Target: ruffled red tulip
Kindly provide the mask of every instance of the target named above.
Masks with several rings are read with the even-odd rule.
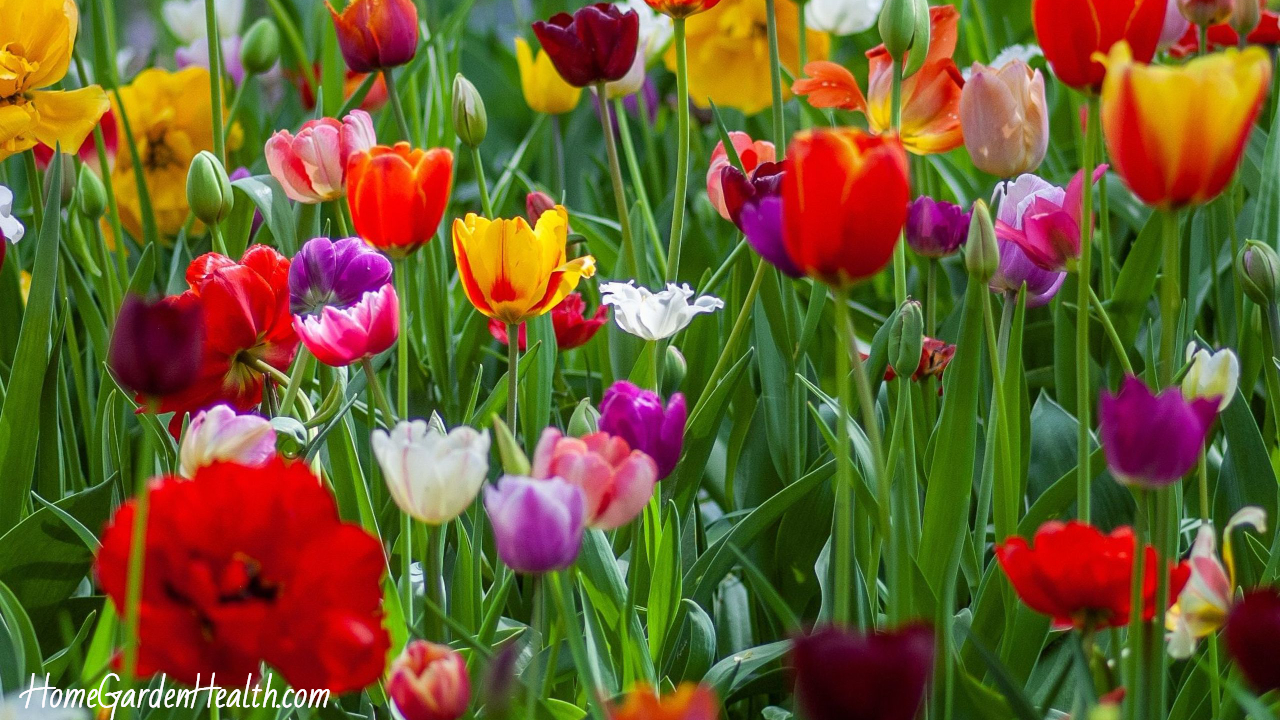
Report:
[[[573,15],[558,13],[548,20],[532,23],[533,30],[556,69],[566,82],[577,87],[585,87],[604,81],[614,81],[622,79],[630,69],[634,61],[638,46],[639,16],[634,10],[623,11],[615,4],[596,3],[577,10]]]
[[[431,240],[438,228],[450,196],[453,157],[450,150],[439,148],[423,151],[402,142],[392,147],[378,146],[352,157],[347,168],[348,200],[357,234],[370,245],[393,257],[403,258]]]
[[[1228,617],[1225,629],[1225,640],[1230,654],[1251,685],[1260,693],[1280,689],[1280,663],[1276,663],[1276,649],[1280,642],[1280,592],[1271,587],[1262,587],[1246,593],[1241,601],[1235,603]]]
[[[1021,537],[1013,536],[996,548],[996,558],[1022,602],[1035,611],[1051,616],[1056,626],[1089,629],[1125,626],[1129,621],[1131,599],[1130,590],[1136,542],[1132,528],[1122,526],[1108,535],[1086,523],[1050,521],[1041,526],[1034,536],[1034,547]],[[1152,621],[1156,613],[1157,562],[1154,548],[1145,546],[1142,619]],[[1169,566],[1169,604],[1175,601],[1190,576],[1190,565],[1180,562]]]
[[[238,685],[257,675],[262,662],[276,669],[293,688],[351,692],[376,682],[385,668],[390,639],[382,624],[382,578],[385,562],[381,543],[358,526],[341,522],[333,497],[303,463],[289,463],[277,457],[260,468],[221,463],[200,468],[190,480],[170,476],[153,481],[146,535],[140,613],[138,671],[143,678],[160,672],[188,685],[215,672],[226,686]],[[95,570],[101,586],[117,607],[124,607],[136,503],[130,501],[121,506],[103,532]]]
[[[339,14],[331,4],[326,3],[333,20],[341,52],[349,69],[359,73],[367,73],[403,65],[411,61],[416,53],[419,37],[418,12],[413,0],[354,0]]]
[[[182,302],[176,296],[151,302],[131,293],[123,301],[112,335],[108,355],[109,367],[121,385],[143,397],[152,398],[175,394],[187,390],[196,379],[201,366],[203,336],[203,319],[200,306]],[[3,248],[7,243],[0,237],[0,262],[3,262]]]
[[[863,635],[834,628],[826,628],[795,640],[791,655],[791,662],[794,670],[796,703],[807,720],[910,720],[916,716],[933,668],[935,649],[933,630],[914,624],[892,632]]]
[[[909,184],[906,154],[895,137],[887,135],[873,136],[855,128],[809,130],[797,134],[790,144],[784,163],[783,198],[784,241],[788,255],[801,272],[830,284],[844,286],[875,275],[889,262],[908,215]]]
[[[551,310],[552,321],[558,349],[563,351],[579,347],[591,340],[608,319],[608,307],[601,304],[590,317],[585,316],[586,306],[580,294],[575,292],[568,295]],[[506,325],[499,320],[491,318],[488,324],[489,332],[500,343],[505,345],[509,342]],[[518,335],[519,348],[523,353],[527,348],[527,331],[525,322],[520,324]]]
[[[1055,75],[1065,84],[1078,90],[1099,92],[1107,69],[1094,56],[1099,53],[1105,55],[1121,40],[1127,40],[1139,62],[1149,62],[1155,54],[1163,28],[1167,5],[1166,0],[1033,0],[1033,23],[1041,48]]]

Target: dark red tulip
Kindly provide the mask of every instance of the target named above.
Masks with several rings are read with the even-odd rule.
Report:
[[[917,713],[932,670],[934,658],[934,634],[930,627],[911,625],[892,632],[863,635],[835,628],[826,628],[795,640],[791,655],[795,678],[796,701],[806,720],[911,720]]]
[[[623,11],[615,4],[597,3],[583,7],[573,14],[559,13],[547,20],[533,23],[533,30],[559,73],[571,85],[585,87],[604,81],[615,81],[625,76],[633,64],[638,45],[639,17],[634,10]]]
[[[108,361],[112,372],[122,385],[140,395],[153,398],[183,392],[194,383],[201,365],[203,338],[202,310],[199,304],[178,296],[149,301],[131,293],[123,301],[110,342]]]
[[[1228,650],[1238,666],[1253,687],[1260,693],[1280,688],[1280,663],[1276,663],[1276,649],[1280,641],[1280,592],[1270,586],[1252,590],[1233,606],[1225,626],[1225,638]]]
[[[340,13],[330,4],[327,5],[334,23],[340,50],[349,69],[358,73],[368,73],[407,64],[415,56],[419,38],[418,15],[416,5],[410,0],[355,0]]]

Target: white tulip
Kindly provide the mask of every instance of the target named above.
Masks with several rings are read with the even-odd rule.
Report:
[[[671,18],[664,14],[657,13],[642,0],[628,0],[622,4],[625,8],[636,12],[639,20],[637,53],[628,73],[618,80],[606,83],[607,97],[613,99],[627,96],[637,92],[643,87],[646,77],[645,71],[649,65],[662,55],[673,36],[673,27]]]
[[[665,290],[655,294],[646,288],[633,286],[634,280],[626,283],[613,282],[600,284],[601,303],[615,307],[614,317],[617,323],[624,331],[650,341],[668,338],[688,326],[697,314],[712,312],[725,306],[723,301],[711,295],[698,297],[690,302],[695,293],[687,284],[678,286],[669,282]]]
[[[206,36],[205,0],[166,0],[161,9],[165,23],[173,34],[184,46]],[[215,0],[215,14],[220,36],[225,39],[239,34],[245,8],[245,0]]]
[[[276,434],[269,420],[256,415],[241,415],[227,405],[218,405],[194,415],[180,446],[180,475],[189,478],[193,477],[198,469],[216,462],[234,462],[242,465],[257,466],[264,464],[276,455]]]
[[[400,509],[417,520],[436,526],[455,518],[471,505],[487,477],[490,446],[490,437],[487,431],[479,432],[469,427],[457,427],[446,434],[424,420],[400,421],[390,432],[375,430],[372,435],[372,448],[393,498]]]
[[[1235,396],[1239,380],[1240,370],[1238,359],[1233,351],[1225,348],[1214,353],[1202,348],[1198,349],[1193,341],[1186,348],[1186,359],[1190,364],[1181,384],[1183,394],[1187,399],[1202,398],[1219,398],[1219,412],[1225,409]]]
[[[0,232],[5,240],[15,243],[22,239],[25,233],[24,225],[12,214],[12,209],[14,197],[12,191],[4,186],[0,186]]]
[[[885,0],[810,0],[804,5],[806,16],[806,23],[810,29],[831,33],[840,36],[852,35],[866,31],[875,25]]]

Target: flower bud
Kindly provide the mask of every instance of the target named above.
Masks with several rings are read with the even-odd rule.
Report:
[[[673,345],[668,345],[664,361],[664,370],[662,380],[662,395],[669,396],[678,391],[687,373],[687,362],[680,350]]]
[[[76,187],[76,176],[73,155],[58,153],[50,162],[56,161],[62,163],[61,184],[59,190],[62,207],[67,207],[72,201]],[[48,197],[52,191],[51,184],[54,176],[53,172],[45,172],[43,178],[43,197]]]
[[[79,208],[82,214],[92,222],[96,222],[105,214],[107,203],[104,184],[99,176],[86,165],[81,167],[77,181],[78,188],[77,192]]]
[[[544,192],[538,191],[527,193],[526,200],[526,216],[530,224],[536,224],[543,213],[550,210],[554,210],[557,204],[551,196]]]
[[[591,403],[589,398],[584,398],[576,407],[568,424],[568,434],[573,437],[580,437],[597,432],[600,413]]]
[[[1237,0],[1178,0],[1180,10],[1186,19],[1196,26],[1205,27],[1219,24],[1225,22],[1232,16]],[[1249,3],[1254,0],[1244,0]]]
[[[1257,28],[1261,20],[1261,3],[1256,0],[1236,0],[1234,8],[1227,22],[1237,33],[1239,37],[1246,37]]]
[[[890,364],[898,377],[910,378],[920,366],[924,339],[924,325],[921,304],[914,300],[907,300],[901,307],[892,320],[888,344],[888,356]]]
[[[112,334],[108,355],[108,366],[122,386],[145,397],[157,397],[174,394],[187,389],[196,379],[202,360],[203,332],[202,309],[198,304],[184,301],[182,296],[163,298],[153,302],[131,294],[124,299]]]
[[[263,466],[276,455],[278,436],[277,421],[292,421],[300,431],[305,446],[306,430],[298,420],[284,416],[271,420],[252,414],[241,415],[228,405],[220,404],[198,413],[191,419],[179,449],[180,473],[182,477],[192,478],[200,468],[219,462],[233,462],[240,465],[258,467]]]
[[[471,696],[470,680],[465,661],[461,655],[447,646],[420,640],[412,640],[391,664],[386,685],[387,693],[399,715],[406,720],[455,720],[467,712]]]
[[[1233,351],[1228,348],[1224,348],[1213,353],[1206,349],[1197,349],[1196,342],[1190,342],[1186,350],[1186,358],[1189,366],[1181,384],[1183,396],[1190,401],[1197,398],[1212,399],[1218,401],[1219,412],[1225,409],[1234,397],[1238,387],[1240,371],[1239,360]]]
[[[207,151],[201,151],[193,159],[188,173],[186,191],[189,205],[196,218],[207,225],[216,225],[229,216],[234,206],[234,200],[229,179],[225,169],[217,157]]]
[[[493,428],[500,459],[506,474],[515,475],[527,475],[531,470],[531,463],[506,423],[496,415],[493,420]]]
[[[301,456],[306,449],[310,439],[307,429],[299,420],[290,416],[278,416],[270,420],[270,425],[275,434],[275,450],[285,457],[293,459]]]
[[[455,131],[459,139],[465,144],[473,148],[478,147],[483,141],[487,133],[487,116],[483,100],[478,91],[472,83],[459,73],[455,77],[453,88],[453,100],[452,109]]]
[[[1236,271],[1245,293],[1251,300],[1264,308],[1276,302],[1277,296],[1277,289],[1280,285],[1280,255],[1270,246],[1255,240],[1249,240],[1237,258]]]
[[[917,16],[919,5],[915,0],[887,0],[881,10],[878,26],[882,41],[891,58],[900,60],[912,47],[919,24]],[[928,22],[926,10],[926,23]]]
[[[241,65],[249,75],[261,75],[270,71],[278,62],[280,55],[280,41],[279,32],[274,22],[267,18],[261,18],[252,24],[244,36],[240,55]]]
[[[984,283],[988,282],[998,269],[1000,261],[996,235],[988,207],[984,201],[978,200],[974,204],[971,216],[968,239],[964,251],[965,267],[971,278]]]

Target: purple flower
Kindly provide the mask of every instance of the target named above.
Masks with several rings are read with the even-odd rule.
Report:
[[[913,251],[922,256],[932,258],[942,258],[953,254],[959,250],[967,238],[971,214],[959,205],[922,196],[911,203],[905,232],[907,242]]]
[[[781,163],[765,162],[757,166],[749,176],[730,164],[721,169],[721,185],[725,207],[731,220],[742,231],[753,248],[760,256],[790,277],[797,278],[803,274],[795,265],[783,245],[781,188],[784,175]]]
[[[501,477],[498,483],[485,488],[484,504],[492,526],[499,559],[518,573],[543,573],[568,568],[575,560],[579,552],[585,527],[585,495],[581,488],[558,478],[543,480],[510,475]]]
[[[297,315],[320,312],[326,306],[345,308],[357,302],[368,292],[374,292],[390,281],[392,270],[390,261],[358,238],[346,238],[335,242],[325,238],[316,238],[307,242],[292,260],[289,272],[289,283],[292,312]]]
[[[989,282],[989,288],[994,292],[1017,292],[1022,285],[1026,284],[1026,307],[1037,307],[1047,304],[1058,292],[1067,274],[1065,271],[1053,271],[1043,269],[1033,263],[1015,242],[1004,240],[997,240],[1000,258],[998,269]]]
[[[1194,467],[1217,412],[1218,401],[1201,398],[1186,401],[1177,385],[1156,395],[1138,378],[1127,375],[1118,394],[1102,393],[1099,406],[1099,432],[1109,468],[1120,482],[1148,487],[1163,487],[1179,480]]]
[[[892,632],[863,635],[835,628],[826,628],[795,640],[791,654],[796,683],[795,692],[797,705],[809,720],[910,720],[916,716],[933,667],[934,655],[934,635],[932,630],[923,625],[911,625]]]
[[[679,460],[683,447],[683,438],[687,417],[685,398],[681,393],[673,394],[664,411],[662,398],[654,392],[642,389],[629,382],[617,381],[605,393],[600,404],[599,430],[625,439],[632,449],[638,449],[652,457],[658,465],[660,480],[669,476]]]
[[[108,352],[108,365],[122,386],[143,396],[156,397],[175,394],[189,388],[197,378],[202,360],[203,332],[203,317],[199,303],[188,302],[183,296],[175,296],[149,301],[135,294],[128,294],[124,299],[117,317]]]

